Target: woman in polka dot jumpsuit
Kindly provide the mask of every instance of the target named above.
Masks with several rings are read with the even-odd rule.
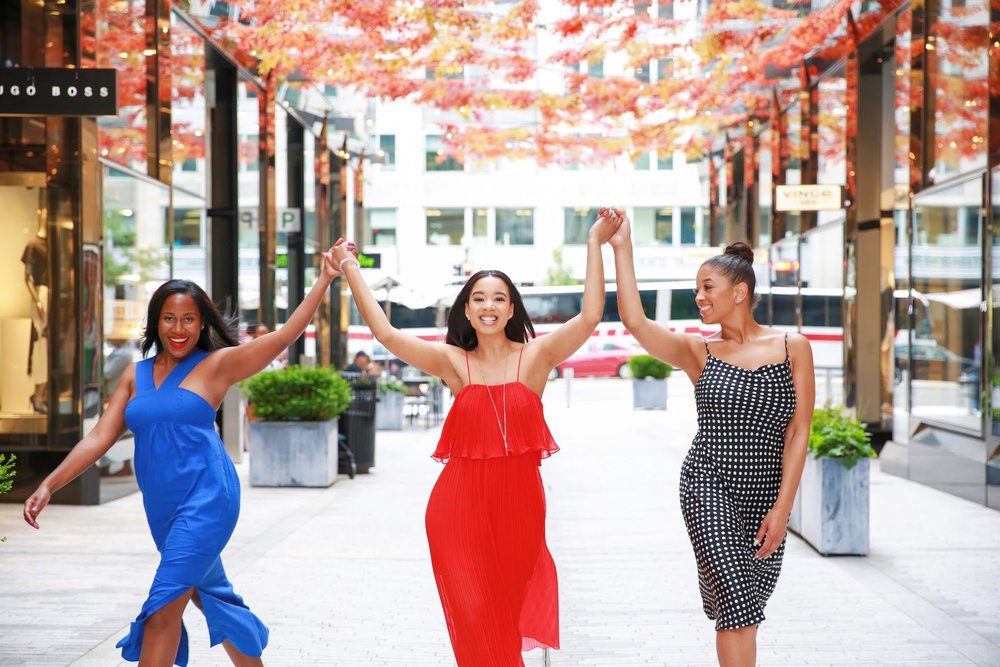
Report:
[[[696,302],[705,325],[720,325],[721,330],[707,337],[672,332],[645,317],[635,279],[629,224],[626,219],[610,242],[615,248],[619,311],[623,323],[650,354],[684,370],[695,386],[699,430],[682,467],[680,489],[682,511],[695,554],[704,611],[716,624],[717,654],[721,667],[753,667],[756,662],[756,628],[764,619],[763,609],[775,586],[780,571],[788,518],[803,469],[814,402],[814,370],[809,342],[797,333],[786,334],[760,325],[753,318],[755,280],[752,249],[744,243],[731,244],[723,254],[704,261],[697,274]]]

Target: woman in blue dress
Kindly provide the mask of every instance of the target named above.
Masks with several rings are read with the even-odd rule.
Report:
[[[234,666],[262,666],[261,656],[268,639],[268,630],[234,591],[223,568],[220,555],[235,527],[239,512],[240,481],[215,429],[216,412],[230,386],[263,369],[302,334],[334,278],[340,275],[329,251],[323,254],[323,271],[313,288],[280,329],[239,346],[232,322],[226,320],[202,289],[188,280],[170,280],[157,289],[150,301],[141,345],[144,355],[154,348],[156,354],[128,367],[97,425],[44,481],[24,504],[24,519],[38,529],[37,518],[53,494],[98,461],[128,427],[135,435],[135,470],[147,518],[160,559],[147,599],[129,632],[119,643],[124,660],[138,661],[141,667],[185,666],[188,661],[187,635],[181,620],[188,601],[197,605],[206,617],[212,646],[222,643]]]

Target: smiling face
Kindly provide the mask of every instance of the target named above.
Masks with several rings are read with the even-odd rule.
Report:
[[[160,315],[158,325],[158,335],[164,352],[178,360],[182,359],[192,352],[196,346],[202,331],[202,317],[195,300],[189,295],[185,293],[175,293],[165,299]]]
[[[503,280],[497,277],[489,276],[480,279],[474,284],[468,301],[465,306],[465,313],[477,335],[486,335],[503,332],[514,311],[507,285]]]
[[[744,306],[748,289],[746,283],[738,283],[734,285],[729,277],[711,265],[701,265],[697,275],[696,304],[705,325],[719,323],[736,309]]]

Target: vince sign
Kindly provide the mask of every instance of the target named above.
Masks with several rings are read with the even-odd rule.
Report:
[[[775,192],[775,211],[818,211],[835,210],[843,208],[843,187],[839,185],[777,185]]]
[[[16,116],[39,115],[82,116],[117,116],[117,71],[113,69],[18,68],[0,68],[0,115]]]

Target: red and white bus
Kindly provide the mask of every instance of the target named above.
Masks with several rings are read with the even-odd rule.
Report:
[[[758,321],[781,330],[799,331],[811,342],[816,366],[822,368],[838,368],[842,366],[843,352],[842,304],[844,291],[834,288],[758,287],[759,303],[754,312]],[[675,331],[708,335],[713,329],[702,324],[695,301],[693,281],[656,283],[639,283],[640,298],[647,317]],[[537,334],[542,335],[579,313],[582,306],[582,285],[566,286],[531,286],[518,288]],[[412,309],[393,303],[390,310],[393,324],[425,339],[444,341],[447,315],[454,298],[453,294],[431,307]],[[367,327],[362,324],[352,300],[348,336],[349,355],[363,349],[377,360],[388,358],[388,352],[375,341]],[[615,284],[609,284],[606,291],[604,314],[594,336],[611,336],[635,342],[619,319]],[[913,327],[919,336],[929,336],[929,319],[927,299],[916,293],[914,297]],[[907,290],[897,290],[894,294],[897,332],[909,329]],[[799,292],[801,296],[801,330],[798,324]]]

